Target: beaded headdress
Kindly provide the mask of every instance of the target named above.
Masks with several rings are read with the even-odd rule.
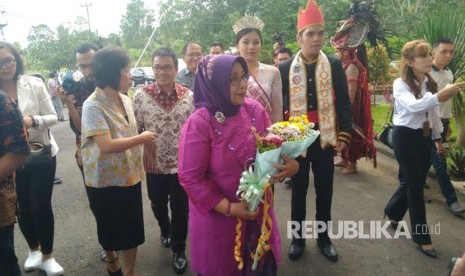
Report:
[[[349,11],[350,19],[340,22],[341,24],[337,29],[335,34],[330,41],[333,47],[338,48],[344,48],[346,49],[355,48],[362,44],[366,41],[370,42],[371,46],[376,46],[378,41],[387,46],[387,41],[385,37],[389,36],[390,32],[384,30],[378,20],[373,0],[359,1],[354,0],[352,5],[350,7]]]
[[[264,26],[264,22],[259,18],[256,16],[245,16],[235,22],[232,28],[235,33],[236,34],[241,31],[241,30],[250,28],[254,29],[258,29],[260,32],[262,31]]]
[[[307,27],[309,26],[316,25],[324,25],[324,17],[321,10],[317,4],[314,0],[308,0],[307,5],[305,10],[299,9],[298,16],[298,22],[297,26],[298,32],[299,33]]]

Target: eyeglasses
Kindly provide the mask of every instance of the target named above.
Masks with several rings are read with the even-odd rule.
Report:
[[[186,55],[187,57],[192,58],[200,58],[202,55],[201,51],[200,53],[196,52],[198,53],[191,53]]]
[[[8,60],[0,61],[0,69],[4,68],[8,68],[14,65],[16,61],[15,59],[10,59]]]
[[[233,85],[238,85],[243,81],[245,81],[247,84],[248,79],[248,75],[244,74],[242,76],[238,77],[234,77],[230,78],[230,84]]]
[[[77,65],[77,69],[81,72],[85,72],[85,71],[90,69],[91,65],[89,64],[80,64],[82,65]]]
[[[154,71],[158,73],[159,72],[166,72],[164,73],[170,72],[173,68],[173,66],[168,64],[168,65],[161,66],[157,65],[155,65],[152,67]]]

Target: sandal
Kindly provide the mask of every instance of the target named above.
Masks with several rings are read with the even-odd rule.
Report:
[[[107,271],[110,276],[123,276],[123,274],[121,268],[121,267],[116,271],[115,272],[111,272],[107,266]],[[108,264],[110,264],[114,263],[118,261],[118,257],[117,256],[112,260],[108,260],[106,257],[104,261]]]

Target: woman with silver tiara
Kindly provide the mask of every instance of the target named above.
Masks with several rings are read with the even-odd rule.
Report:
[[[239,55],[246,60],[249,71],[249,76],[247,86],[247,96],[257,100],[263,106],[270,117],[272,123],[282,121],[283,117],[282,106],[282,84],[279,70],[273,66],[264,64],[259,61],[260,52],[263,41],[261,34],[264,24],[262,20],[255,16],[246,16],[236,21],[232,28],[236,34],[235,46],[238,50]]]

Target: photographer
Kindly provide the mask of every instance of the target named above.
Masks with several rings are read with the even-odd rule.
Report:
[[[75,50],[77,73],[82,73],[82,78],[77,82],[71,78],[75,75],[71,72],[68,72],[57,91],[66,104],[68,108],[71,128],[76,135],[76,152],[75,156],[77,164],[80,170],[85,183],[81,151],[81,125],[82,109],[84,101],[93,93],[96,87],[95,82],[90,64],[94,56],[100,47],[94,43],[88,42],[78,46]],[[100,260],[104,261],[106,256],[106,252],[102,250],[100,256]]]
[[[84,101],[95,91],[95,82],[90,65],[95,54],[100,48],[96,44],[88,42],[90,43],[85,43],[78,46],[75,51],[76,61],[76,66],[80,73],[82,73],[83,77],[78,83],[68,78],[72,78],[72,74],[66,77],[63,82],[58,88],[58,93],[65,102],[69,110],[70,126],[73,131],[76,135],[76,156],[75,154],[77,164],[84,179],[82,161],[80,148],[81,146],[81,124],[82,108]]]

